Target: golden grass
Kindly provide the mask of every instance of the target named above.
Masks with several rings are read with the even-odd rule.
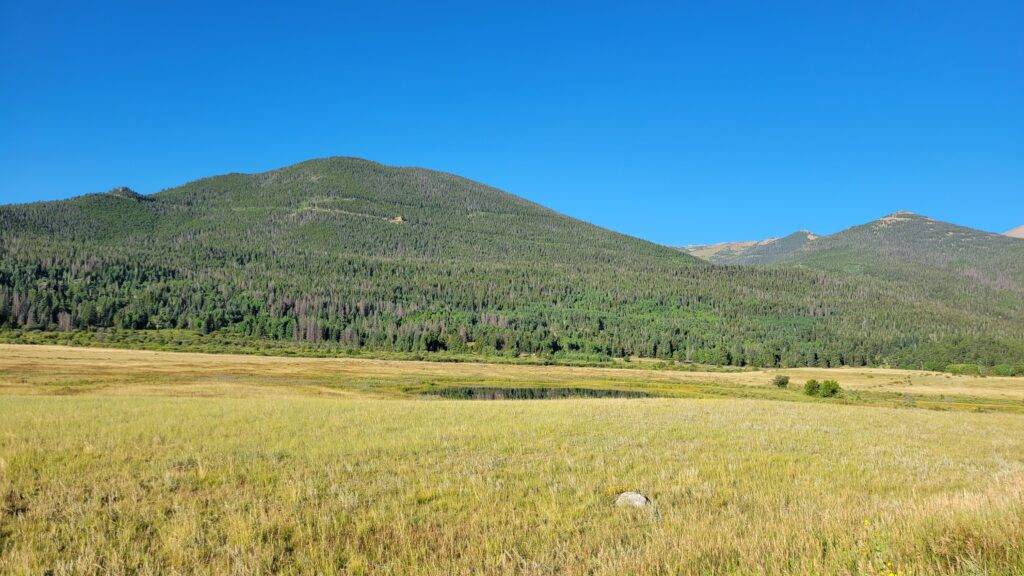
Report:
[[[456,401],[408,396],[402,387],[422,380],[453,381],[551,382],[641,382],[647,373],[607,374],[598,369],[272,358],[109,350],[0,346],[0,574],[594,574],[955,574],[1024,575],[1024,416],[744,399],[609,399],[525,401]],[[655,501],[655,510],[621,510],[612,505],[618,491],[640,489]],[[687,386],[692,374],[656,373]]]
[[[776,374],[789,374],[795,386],[809,379],[836,379],[848,390],[940,396],[948,395],[995,399],[1024,404],[1024,377],[985,377],[922,371],[877,368],[793,369],[772,369],[737,372],[700,372],[661,370],[434,362],[345,358],[308,358],[169,352],[136,350],[0,344],[0,384],[10,392],[32,393],[35,389],[30,383],[45,380],[52,386],[65,382],[83,384],[95,377],[103,392],[116,393],[121,382],[130,392],[137,392],[139,382],[174,381],[196,388],[213,385],[230,387],[240,377],[257,378],[266,383],[304,383],[315,386],[333,388],[387,383],[408,384],[426,381],[447,382],[480,382],[521,384],[570,385],[589,382],[612,386],[652,388],[666,390],[704,384],[771,388],[770,382]]]

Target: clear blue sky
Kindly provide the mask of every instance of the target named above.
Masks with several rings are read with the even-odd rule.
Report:
[[[995,232],[1024,224],[1024,10],[1023,2],[835,2],[595,3],[400,3],[122,2],[0,2],[0,203],[62,198],[126,184],[145,194],[211,174],[267,170],[313,157],[343,154],[450,171],[488,183],[588,221],[662,243],[681,244],[766,237],[806,227],[825,234],[902,208]]]

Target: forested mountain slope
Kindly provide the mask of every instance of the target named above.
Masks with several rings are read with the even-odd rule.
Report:
[[[232,174],[204,179],[146,197],[124,189],[62,201],[0,207],[0,328],[21,330],[188,329],[252,339],[300,340],[326,346],[408,351],[450,350],[491,354],[636,355],[728,364],[789,365],[888,364],[940,367],[952,362],[1005,363],[1024,357],[1024,304],[996,281],[985,291],[953,297],[894,279],[836,271],[715,266],[684,253],[577,221],[496,189],[452,175],[416,168],[395,168],[352,158],[329,158],[259,174]]]
[[[820,269],[869,274],[880,277],[922,281],[939,277],[952,281],[1024,294],[1024,241],[947,223],[908,212],[898,212],[878,220],[818,239],[781,260],[815,267]]]
[[[919,266],[941,270],[947,273],[1004,289],[1020,288],[1024,279],[1024,242],[1001,235],[974,230],[909,212],[896,212],[884,217],[830,236],[816,236],[806,232],[798,232],[786,237],[755,242],[742,242],[686,247],[685,252],[714,263],[723,264],[768,264],[775,263],[804,264],[818,269],[888,277],[906,277],[908,272],[921,273]]]
[[[830,236],[808,237],[802,232],[780,239],[750,244],[742,243],[727,253],[709,252],[706,247],[688,247],[687,252],[718,264],[797,264],[822,270],[900,280],[920,284],[939,280],[1018,293],[1024,291],[1024,242],[1002,235],[984,232],[939,221],[909,212],[897,212],[872,222],[851,228]]]

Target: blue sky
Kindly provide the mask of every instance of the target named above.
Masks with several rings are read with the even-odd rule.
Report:
[[[145,194],[211,174],[267,170],[313,157],[343,155],[450,171],[488,183],[587,221],[662,243],[686,244],[781,235],[804,227],[826,234],[902,208],[996,232],[1024,223],[1024,2],[981,2],[609,3],[362,3],[74,2],[0,2],[0,203],[62,198],[126,184]]]

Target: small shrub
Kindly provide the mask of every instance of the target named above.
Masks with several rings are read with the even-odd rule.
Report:
[[[790,380],[789,376],[781,375],[776,375],[772,382],[776,387],[781,388],[787,388],[789,384]]]
[[[820,382],[813,379],[807,381],[804,386],[804,393],[809,396],[828,398],[837,396],[841,390],[839,383],[834,380],[828,380]]]
[[[993,367],[991,371],[994,375],[1001,376],[1014,376],[1016,371],[1013,365],[1006,364],[1000,364]]]
[[[981,375],[981,367],[976,364],[970,364],[964,363],[962,364],[951,364],[946,367],[946,371],[955,375],[970,375],[977,376]]]
[[[838,382],[834,380],[827,380],[820,383],[818,395],[823,398],[833,397],[837,395],[841,389]]]

